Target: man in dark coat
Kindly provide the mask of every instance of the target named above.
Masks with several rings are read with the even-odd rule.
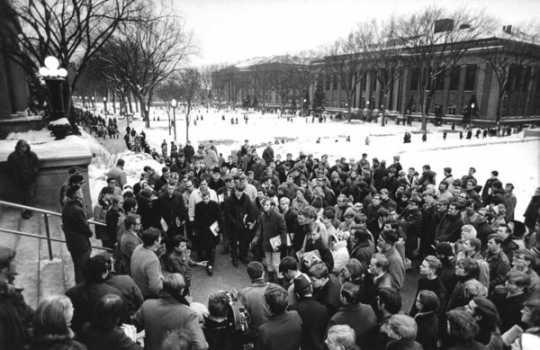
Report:
[[[375,335],[377,330],[377,318],[371,306],[360,302],[360,287],[357,285],[350,282],[345,282],[341,289],[341,298],[342,306],[338,309],[337,313],[332,316],[328,324],[328,328],[334,325],[344,324],[348,325],[355,330],[357,345],[363,348],[371,348],[373,345],[373,335]]]
[[[158,200],[157,203],[161,216],[167,224],[167,237],[173,237],[179,234],[184,235],[183,226],[187,218],[187,211],[185,207],[184,201],[180,193],[176,191],[176,186],[173,184],[167,184],[166,188],[166,192],[161,195]]]
[[[251,231],[255,225],[257,212],[254,205],[247,194],[244,193],[245,186],[241,183],[238,183],[232,196],[225,200],[224,205],[224,221],[225,229],[230,235],[231,245],[230,249],[233,262],[233,265],[238,266],[239,257],[243,262],[247,262],[248,249],[251,238]]]
[[[87,221],[87,217],[83,208],[81,190],[79,187],[71,187],[66,191],[67,201],[62,211],[63,230],[65,235],[67,246],[73,261],[75,273],[75,281],[79,283],[84,281],[83,271],[90,257],[91,249],[90,238],[93,234]]]
[[[528,227],[531,232],[534,231],[534,227],[537,220],[540,216],[540,187],[538,187],[535,192],[530,201],[524,214],[525,219],[524,222],[526,227]]]
[[[191,163],[195,154],[195,151],[190,141],[187,141],[187,142],[184,148],[184,154],[187,162],[190,163]]]
[[[437,226],[435,232],[435,241],[444,242],[454,242],[460,237],[461,231],[461,227],[463,226],[463,222],[461,219],[460,213],[455,203],[451,203],[448,207],[447,213],[443,216],[441,220]]]
[[[215,249],[219,239],[219,228],[222,227],[221,218],[218,204],[214,201],[210,201],[210,194],[207,190],[202,192],[202,201],[195,205],[195,215],[194,226],[197,237],[198,235],[199,250],[200,248],[199,257],[207,260],[206,270],[209,275],[212,275],[215,258]]]
[[[26,304],[20,290],[15,288],[13,283],[16,273],[14,260],[15,258],[15,251],[6,247],[0,246],[0,349],[4,349],[23,350],[29,339],[29,331],[32,325],[33,310]]]
[[[265,300],[271,313],[270,319],[265,323],[259,327],[257,339],[255,343],[255,350],[300,350],[302,331],[302,321],[299,315],[296,311],[287,311],[287,291],[280,286],[276,285],[270,285],[266,288],[265,295]]]
[[[309,275],[313,283],[314,293],[314,298],[329,309],[329,317],[335,314],[341,304],[340,295],[340,287],[339,282],[335,276],[329,273],[329,270],[324,262],[318,262],[309,269]]]
[[[30,148],[29,144],[24,140],[19,140],[16,145],[14,151],[7,157],[7,167],[10,176],[16,188],[21,204],[31,206],[35,197],[36,191],[36,180],[40,167],[40,163],[37,156]],[[22,213],[22,217],[26,219],[31,218],[32,212],[26,209]]]
[[[262,157],[267,165],[274,161],[274,151],[270,143],[265,149],[263,152]]]
[[[276,282],[279,275],[279,264],[281,260],[281,251],[285,250],[288,242],[292,244],[287,235],[285,221],[282,215],[273,209],[271,200],[268,198],[262,199],[262,212],[259,216],[257,228],[257,232],[251,244],[254,245],[261,241],[266,268],[269,272],[269,280]]]
[[[313,298],[313,287],[310,280],[305,275],[301,275],[294,280],[294,292],[298,300],[295,305],[288,308],[291,310],[296,310],[299,314],[302,320],[302,332],[301,349],[323,350],[325,347],[324,342],[324,338],[329,317],[327,308]]]
[[[296,252],[300,250],[304,241],[304,232],[299,224],[298,219],[298,215],[295,211],[290,208],[290,199],[287,197],[282,197],[279,202],[281,212],[284,217],[286,226],[286,231],[292,238],[292,242],[293,250]]]

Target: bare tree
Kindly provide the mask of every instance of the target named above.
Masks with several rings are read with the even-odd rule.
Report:
[[[195,100],[198,95],[201,88],[201,74],[197,69],[193,68],[188,68],[180,71],[179,78],[180,84],[180,88],[179,92],[182,100],[186,106],[186,142],[189,141],[190,111],[191,112]]]
[[[122,29],[120,33],[111,40],[111,44],[107,51],[103,53],[104,64],[108,66],[106,73],[109,79],[127,86],[139,103],[141,116],[149,128],[150,123],[149,112],[156,87],[170,77],[188,57],[193,51],[191,35],[185,32],[183,25],[179,18],[174,16],[153,16],[143,21],[134,23]]]
[[[427,120],[427,115],[429,111],[431,98],[435,90],[436,81],[443,78],[448,71],[457,65],[460,61],[473,46],[472,41],[476,39],[493,28],[494,23],[492,19],[476,12],[463,9],[450,12],[438,7],[429,7],[424,10],[400,21],[397,28],[399,40],[398,44],[403,47],[402,57],[405,65],[419,69],[418,101],[421,108],[422,118],[422,130],[426,130]]]
[[[17,18],[19,32],[17,50],[9,50],[5,52],[25,69],[29,77],[35,79],[37,70],[43,63],[45,57],[51,55],[57,57],[63,66],[70,71],[67,95],[75,89],[81,72],[94,54],[106,43],[122,24],[137,19],[141,11],[142,2],[138,0],[16,0],[12,2]]]

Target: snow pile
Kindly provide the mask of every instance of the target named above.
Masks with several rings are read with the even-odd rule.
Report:
[[[27,141],[30,145],[54,141],[56,139],[52,135],[50,130],[48,128],[44,128],[40,130],[32,130],[24,132],[12,132],[7,136],[6,140],[18,141],[19,139],[23,139]]]

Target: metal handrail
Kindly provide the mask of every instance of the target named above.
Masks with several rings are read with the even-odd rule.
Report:
[[[39,239],[47,239],[51,241],[62,243],[67,243],[66,241],[61,239],[55,238],[48,238],[44,236],[24,232],[10,229],[2,228],[0,226],[0,232],[4,232],[7,233],[12,234]],[[107,247],[91,246],[92,249],[105,250],[103,251],[113,252],[113,250]]]
[[[62,217],[62,214],[58,212],[48,210],[35,207],[29,206],[24,205],[11,202],[0,200],[0,205],[4,205],[10,207],[33,211],[49,215],[55,216]],[[106,224],[102,222],[91,219],[87,220],[89,224],[93,224],[99,226],[106,226]]]
[[[51,233],[49,219],[49,215],[53,216],[62,217],[61,213],[52,211],[10,202],[6,201],[0,200],[0,205],[27,210],[34,211],[43,214],[43,216],[45,227],[45,236],[38,235],[5,228],[0,228],[0,231],[12,234],[40,239],[46,239],[47,241],[49,260],[53,260],[52,242],[68,243],[64,240],[51,237]],[[87,222],[96,226],[106,226],[105,223],[89,219]],[[99,249],[107,251],[112,251],[111,249],[102,247],[97,247],[92,246],[93,249]]]

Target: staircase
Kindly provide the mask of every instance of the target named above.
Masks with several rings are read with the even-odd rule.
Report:
[[[49,256],[47,239],[42,239],[5,232],[10,230],[18,232],[46,237],[46,219],[48,222],[51,239],[65,240],[60,216],[47,214],[51,212],[36,208],[31,219],[23,219],[21,215],[22,209],[11,203],[7,205],[0,201],[0,245],[8,247],[16,251],[15,263],[18,274],[15,279],[15,286],[23,289],[23,295],[27,304],[35,308],[44,297],[57,294],[63,294],[69,288],[75,285],[73,264],[65,243],[61,242],[51,241],[52,260]],[[96,241],[91,240],[94,246],[98,245]]]

